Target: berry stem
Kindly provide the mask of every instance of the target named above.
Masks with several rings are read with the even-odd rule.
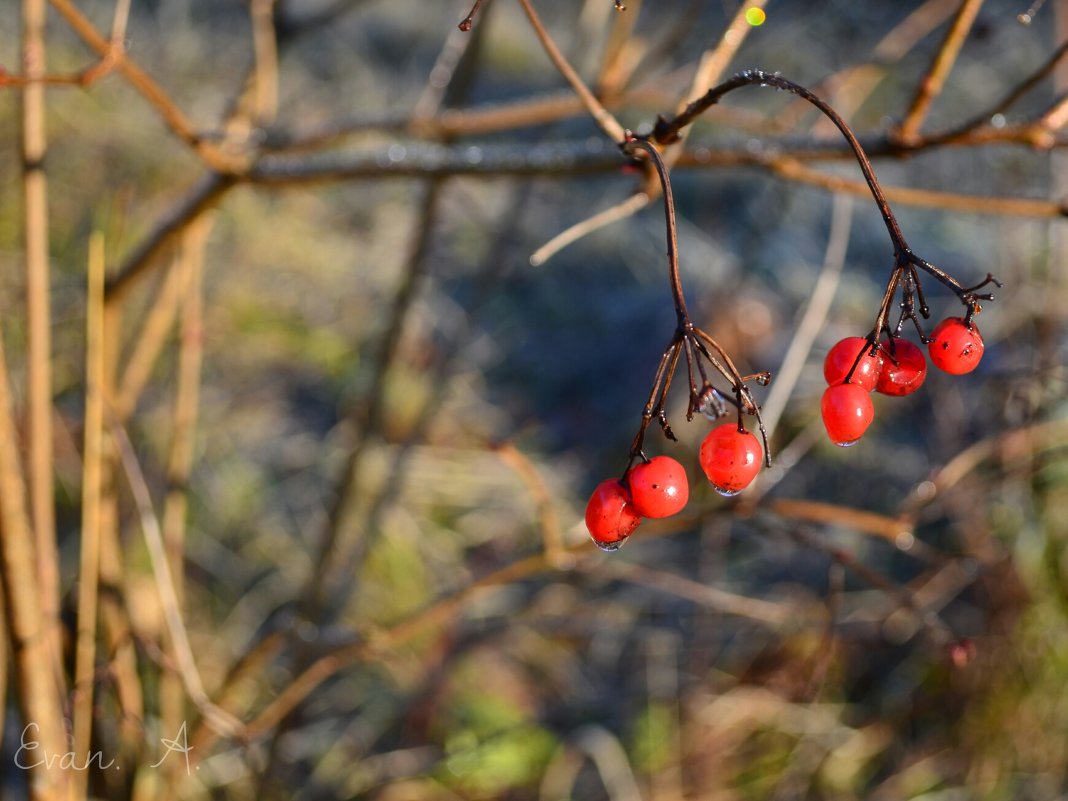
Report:
[[[478,12],[484,0],[475,0],[474,4],[469,13],[458,25],[459,31],[468,32],[472,30],[474,18]]]
[[[646,153],[656,170],[663,192],[667,234],[667,240],[669,280],[677,317],[677,322],[680,332],[690,325],[681,281],[678,258],[677,227],[675,205],[667,167],[656,146],[645,139],[629,136],[622,146],[623,151],[628,155],[634,155],[637,149]]]
[[[628,469],[636,457],[646,459],[643,448],[645,434],[654,415],[660,419],[666,436],[670,439],[674,439],[674,435],[664,417],[663,408],[672,377],[678,362],[682,337],[675,336],[663,354],[657,368],[650,393],[642,413],[642,421],[631,445]]]

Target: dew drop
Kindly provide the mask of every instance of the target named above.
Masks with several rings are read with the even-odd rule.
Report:
[[[995,113],[990,119],[990,125],[996,129],[1001,129],[1005,127],[1006,123],[1006,116],[1000,113]]]
[[[608,553],[618,551],[626,541],[626,538],[625,538],[612,542],[604,542],[593,540],[594,544],[602,551]]]
[[[706,384],[699,395],[698,402],[698,411],[709,420],[715,422],[726,414],[726,408],[721,395],[712,385]]]
[[[836,442],[835,445],[842,448],[847,448],[853,446],[860,440],[859,439],[846,442]]]
[[[732,490],[726,489],[713,485],[716,492],[722,496],[730,498],[740,495],[741,490]]]
[[[387,157],[391,163],[396,163],[402,161],[405,157],[406,153],[406,149],[404,146],[397,144],[392,144],[387,151]]]

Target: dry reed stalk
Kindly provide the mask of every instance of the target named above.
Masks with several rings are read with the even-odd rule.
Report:
[[[36,542],[36,558],[43,624],[50,641],[56,673],[60,672],[59,581],[59,560],[56,542],[54,496],[54,461],[51,342],[51,288],[49,248],[48,189],[44,165],[47,152],[45,85],[36,81],[46,74],[46,51],[45,38],[46,6],[43,0],[24,0],[22,5],[23,19],[23,73],[29,82],[21,92],[27,346],[27,411],[29,432],[27,474],[31,518]]]
[[[2,335],[0,331],[0,567],[16,676],[16,696],[23,718],[23,740],[37,743],[42,753],[62,755],[69,750],[64,724],[63,700],[64,690],[56,671],[55,654],[41,607],[42,597],[37,567],[34,535],[26,499],[27,488],[18,452],[18,435],[12,412],[12,401]],[[45,761],[31,760],[35,765],[30,772],[31,798],[35,801],[65,801],[68,782],[67,770],[47,769]]]
[[[104,246],[101,233],[94,233],[90,239],[87,275],[86,374],[82,494],[82,522],[77,609],[77,622],[72,721],[73,750],[78,756],[79,764],[88,764],[93,720],[100,556],[104,395]],[[72,791],[76,798],[86,793],[88,775],[87,771],[73,771]]]
[[[186,231],[183,237],[180,261],[176,268],[182,275],[183,294],[180,323],[177,380],[172,417],[172,436],[167,463],[168,490],[164,501],[162,521],[162,539],[173,582],[179,613],[184,614],[185,600],[184,559],[186,522],[188,506],[188,484],[194,460],[203,350],[203,261],[205,245],[213,224],[212,216],[201,216]],[[159,693],[161,718],[164,731],[176,732],[184,721],[186,713],[182,679],[175,673],[166,671],[161,675]],[[173,642],[164,642],[164,651],[179,661]],[[167,772],[177,779],[174,771],[185,768],[176,761],[167,765]]]

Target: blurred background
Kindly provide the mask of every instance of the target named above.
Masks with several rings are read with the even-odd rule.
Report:
[[[644,133],[688,93],[702,55],[719,54],[721,79],[749,67],[782,72],[838,107],[867,146],[912,250],[970,286],[992,272],[1004,285],[978,318],[987,352],[976,373],[954,377],[933,370],[914,396],[876,399],[876,422],[855,448],[831,446],[819,420],[823,354],[837,339],[869,332],[895,255],[874,203],[851,190],[862,178],[833,128],[789,94],[753,87],[735,92],[694,126],[673,174],[683,280],[694,322],[714,335],[745,373],[768,369],[776,378],[755,395],[770,410],[772,465],[740,499],[721,499],[699,473],[696,450],[712,423],[686,419],[681,376],[667,405],[677,444],[650,428],[647,451],[672,455],[691,471],[691,503],[679,518],[645,522],[620,552],[604,555],[590,544],[581,518],[592,487],[624,470],[657,362],[674,331],[660,199],[530,263],[555,235],[649,187],[575,100],[515,0],[489,1],[461,34],[466,3],[410,0],[159,0],[132,3],[124,49],[188,119],[201,145],[189,145],[129,72],[112,68],[90,85],[47,88],[55,498],[63,622],[72,627],[80,589],[87,243],[97,231],[106,251],[113,418],[124,427],[165,530],[188,639],[208,697],[249,729],[234,737],[183,689],[136,505],[118,461],[111,490],[114,564],[105,559],[91,746],[123,768],[89,772],[89,794],[104,798],[335,799],[1062,799],[1068,797],[1068,460],[1064,134],[1058,130],[1068,73],[1053,62],[1068,34],[1066,8],[1009,0],[872,3],[771,1],[745,25],[733,0],[631,0],[621,13],[607,0],[538,0],[537,11],[560,48],[626,127]],[[24,407],[27,369],[18,86],[0,93],[0,315],[17,416]],[[56,7],[47,23],[47,72],[71,76],[98,57]],[[2,768],[5,798],[27,794],[27,773],[11,767],[23,724],[10,675]],[[901,127],[941,56],[945,76],[907,137]],[[13,73],[21,58],[14,14],[0,25],[0,64]],[[961,309],[951,292],[926,279],[932,323]],[[84,0],[76,8],[106,38],[116,4]],[[160,746],[186,721],[194,770]]]

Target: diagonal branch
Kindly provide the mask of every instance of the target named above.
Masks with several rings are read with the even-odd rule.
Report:
[[[624,128],[618,121],[600,102],[567,60],[548,33],[532,5],[530,0],[518,0],[534,31],[550,59],[572,87],[600,128],[613,142],[620,143],[626,138]]]
[[[961,49],[982,4],[984,0],[963,0],[961,7],[938,51],[927,73],[920,82],[910,108],[897,133],[901,140],[907,142],[915,139],[935,97],[940,93]]]

